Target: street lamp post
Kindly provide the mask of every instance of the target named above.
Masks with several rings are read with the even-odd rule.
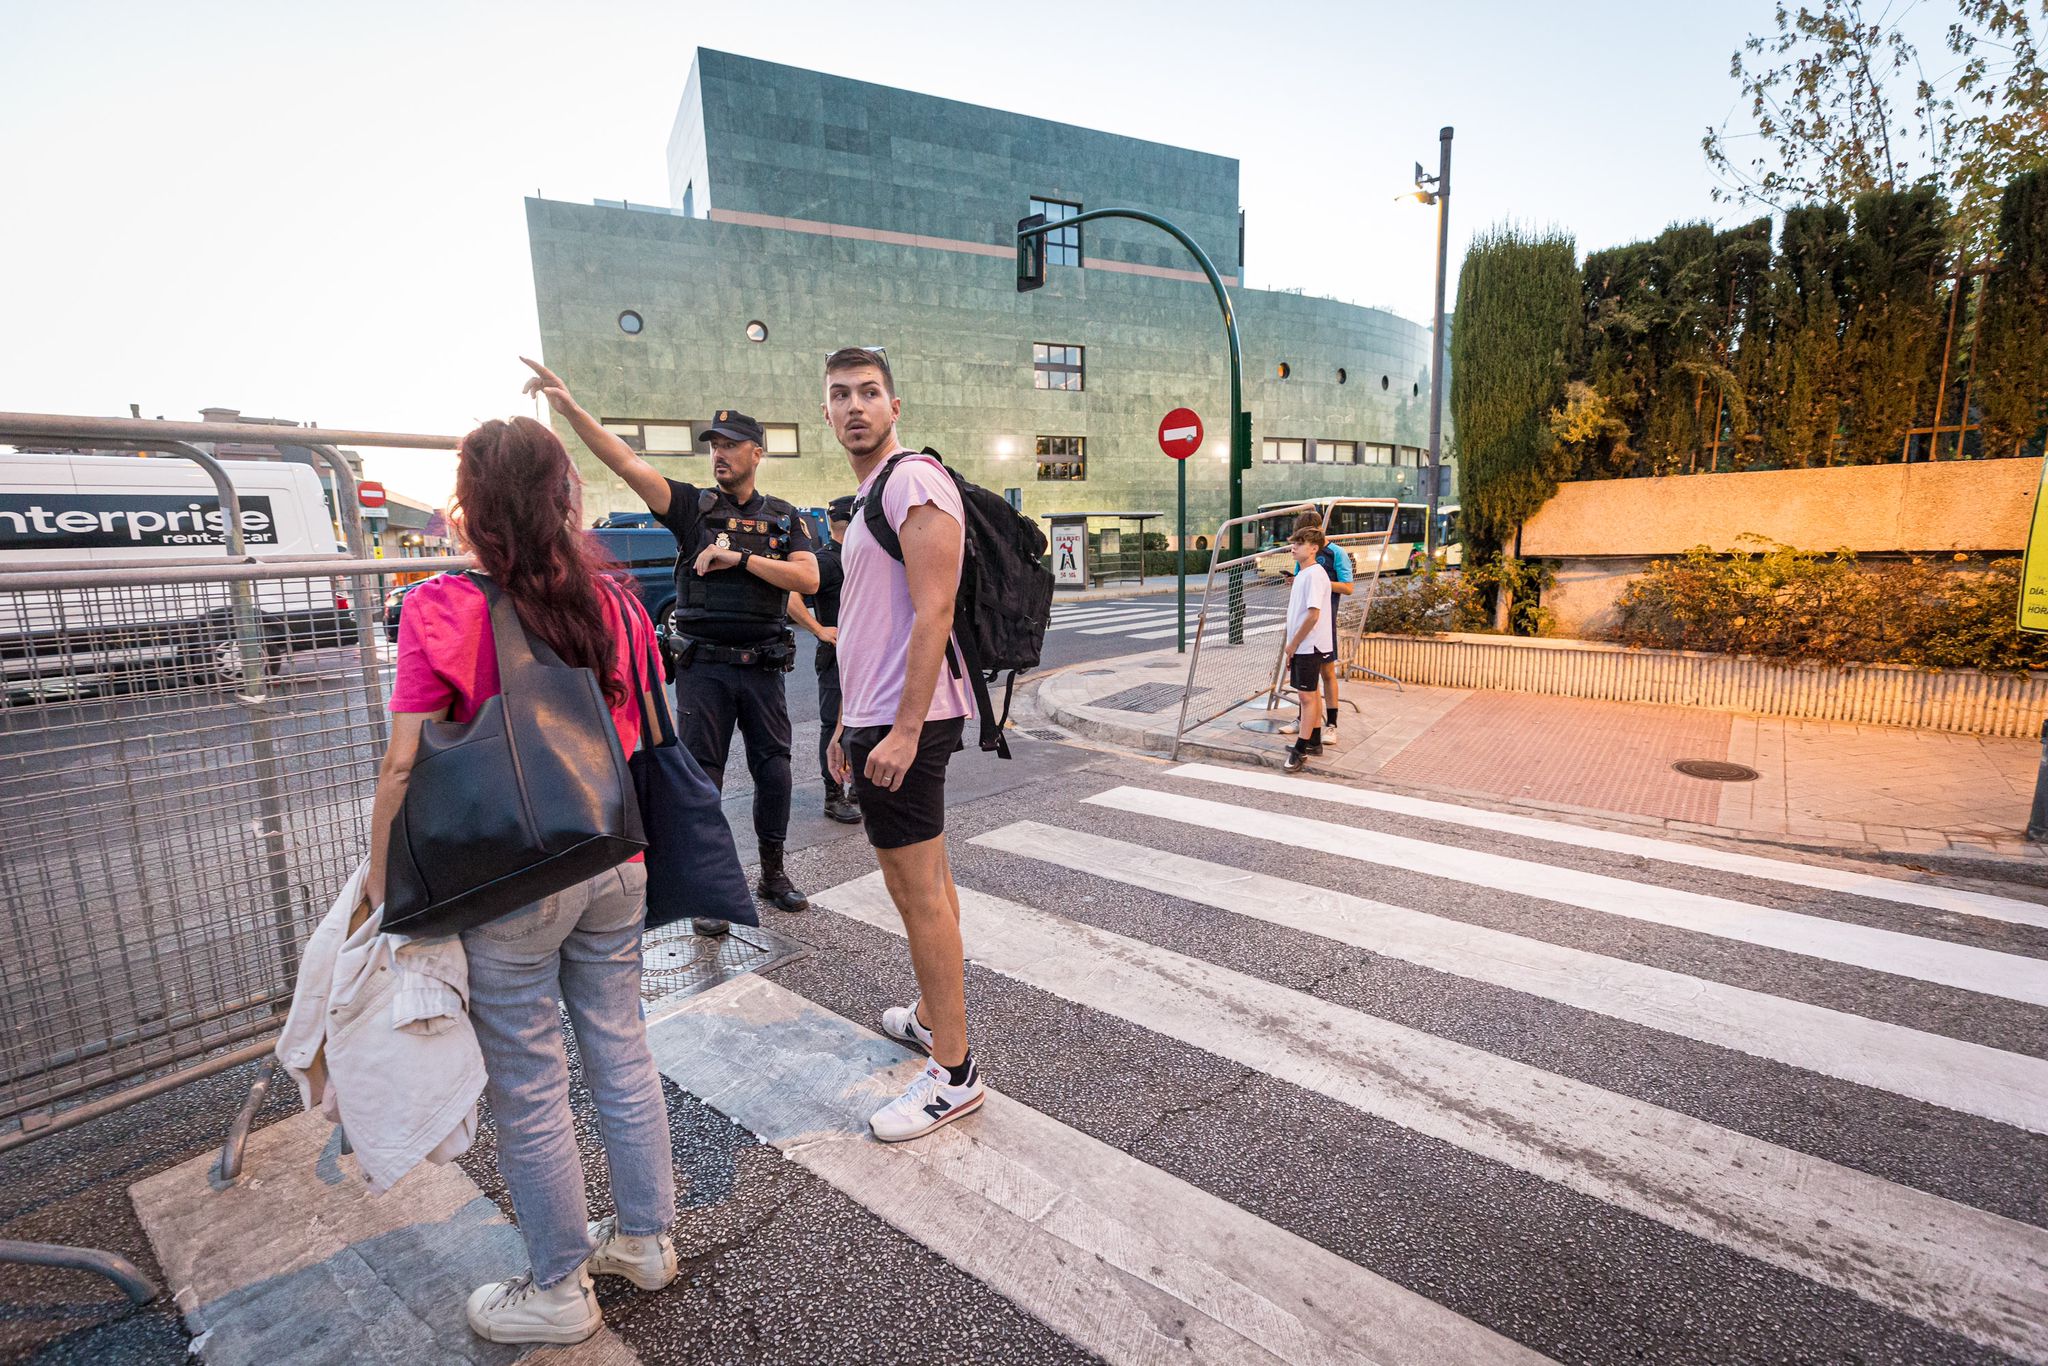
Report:
[[[1174,237],[1191,253],[1205,274],[1222,312],[1229,353],[1230,391],[1229,536],[1227,554],[1232,561],[1242,557],[1241,529],[1236,523],[1242,515],[1242,475],[1250,466],[1250,415],[1243,410],[1242,360],[1240,340],[1232,299],[1206,252],[1178,226],[1158,215],[1129,208],[1105,208],[1049,222],[1042,213],[1019,220],[1017,227],[1017,292],[1022,293],[1042,287],[1045,276],[1045,237],[1049,232],[1099,219],[1124,218],[1149,223]],[[1186,651],[1185,495],[1186,459],[1178,462],[1183,526],[1178,595],[1178,650]],[[1232,644],[1242,643],[1243,595],[1233,592],[1229,617],[1229,639]]]
[[[1425,552],[1433,559],[1437,549],[1437,517],[1441,484],[1441,453],[1448,211],[1451,182],[1451,156],[1454,128],[1447,126],[1440,129],[1440,166],[1436,176],[1426,175],[1420,163],[1415,166],[1416,200],[1438,206],[1435,294],[1432,337],[1429,449],[1430,484],[1427,501],[1428,514],[1425,532]]]

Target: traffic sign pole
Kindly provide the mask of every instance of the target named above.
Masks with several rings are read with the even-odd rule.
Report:
[[[1193,410],[1183,407],[1171,411],[1162,420],[1156,436],[1162,451],[1178,462],[1177,483],[1177,538],[1179,559],[1177,578],[1177,652],[1186,652],[1186,584],[1185,557],[1187,540],[1186,507],[1186,471],[1188,459],[1199,451],[1204,433],[1200,418]]]

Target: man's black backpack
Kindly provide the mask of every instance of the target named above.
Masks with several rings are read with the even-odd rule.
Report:
[[[920,453],[940,463],[959,489],[966,518],[962,577],[955,607],[954,635],[965,661],[948,658],[956,677],[964,671],[971,680],[980,724],[980,748],[1010,758],[1005,733],[1017,673],[1038,666],[1051,606],[1054,579],[1042,559],[1047,550],[1047,538],[1035,523],[1021,515],[1000,495],[967,480],[944,464],[937,452],[927,448]],[[907,452],[890,457],[865,497],[863,514],[868,533],[894,558],[903,561],[900,539],[883,514],[883,487]],[[998,673],[1008,670],[1001,716],[995,716],[988,685]]]

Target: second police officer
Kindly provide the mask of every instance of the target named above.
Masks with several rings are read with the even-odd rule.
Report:
[[[765,453],[762,425],[742,413],[721,409],[704,432],[716,487],[702,489],[666,477],[578,405],[558,377],[535,361],[525,361],[535,372],[525,391],[542,393],[596,456],[625,482],[678,541],[674,651],[679,738],[706,773],[721,787],[735,726],[743,738],[754,786],[754,817],[761,869],[758,893],[783,911],[803,911],[809,903],[783,869],[791,800],[791,730],[782,678],[796,658],[786,610],[789,594],[818,592],[819,570],[807,522],[792,504],[757,491],[754,478]],[[726,922],[698,920],[694,926],[700,934],[723,934]]]
[[[825,791],[824,814],[841,823],[858,823],[861,819],[859,804],[850,787],[842,786],[831,771],[828,758],[829,743],[838,725],[841,697],[840,678],[837,663],[837,636],[840,592],[845,578],[840,555],[852,514],[854,495],[843,495],[832,500],[828,507],[829,543],[818,546],[819,589],[811,596],[792,594],[788,608],[793,621],[818,638],[815,657],[820,724],[819,765]]]

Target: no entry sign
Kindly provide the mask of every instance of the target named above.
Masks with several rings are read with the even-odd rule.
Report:
[[[359,505],[366,510],[386,507],[387,498],[385,487],[379,482],[365,480],[357,483],[357,493]]]
[[[1158,442],[1163,452],[1176,459],[1184,460],[1196,453],[1200,447],[1203,436],[1203,426],[1198,416],[1192,409],[1181,407],[1166,414],[1158,429]]]

